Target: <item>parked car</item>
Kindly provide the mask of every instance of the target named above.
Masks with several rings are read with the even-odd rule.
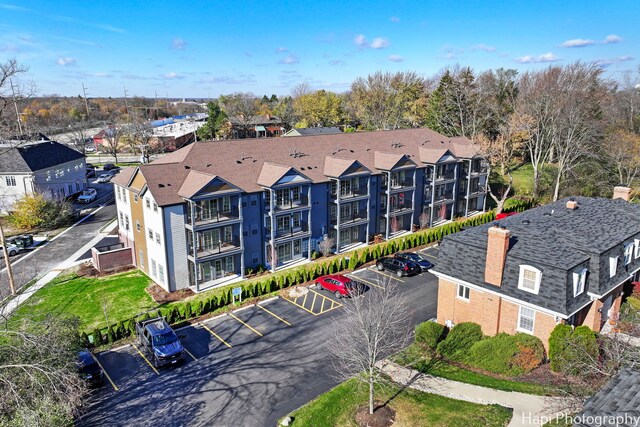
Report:
[[[100,174],[97,180],[98,183],[107,183],[112,179],[113,175],[109,174]]]
[[[111,163],[105,163],[103,167],[103,168],[104,171],[108,171],[114,169],[115,169],[115,165]]]
[[[146,351],[149,356],[151,363],[156,367],[175,364],[183,360],[185,351],[178,337],[163,317],[159,317],[139,322],[136,322],[136,331],[138,342],[142,348]]]
[[[13,256],[18,254],[20,250],[15,244],[13,244],[7,243],[7,249],[9,256]],[[3,246],[0,246],[0,256],[4,257],[4,255]]]
[[[91,163],[86,163],[86,168],[89,169],[95,169],[95,166]]]
[[[327,275],[317,278],[315,284],[316,288],[320,290],[324,289],[334,293],[337,298],[340,298],[345,296],[358,295],[364,293],[364,285],[355,281],[348,277],[340,274],[335,274],[333,275]]]
[[[101,386],[104,382],[104,372],[94,358],[89,350],[85,348],[78,353],[78,359],[77,364],[78,372],[83,380],[91,387],[96,387]]]
[[[496,220],[498,220],[509,217],[515,215],[516,215],[520,212],[514,212],[504,213],[504,212],[496,215]]]
[[[92,188],[88,188],[84,189],[81,194],[77,197],[76,201],[79,203],[89,203],[93,202],[96,198],[97,197],[97,193],[96,189]]]
[[[34,236],[30,234],[26,234],[24,235],[15,236],[8,238],[7,237],[7,242],[10,244],[14,245],[20,249],[18,250],[24,249],[32,245],[34,241],[33,237]]]
[[[435,266],[432,263],[420,255],[416,253],[410,252],[402,252],[395,254],[396,257],[402,260],[408,260],[414,262],[420,266],[422,271],[427,271]]]
[[[387,257],[377,260],[376,266],[379,271],[383,271],[385,270],[393,272],[399,277],[406,276],[413,274],[419,274],[421,271],[421,267],[417,264],[412,261],[396,258]]]

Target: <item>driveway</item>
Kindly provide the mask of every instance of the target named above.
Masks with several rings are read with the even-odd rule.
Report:
[[[188,352],[184,363],[179,366],[156,370],[148,363],[140,349],[131,345],[96,355],[109,377],[105,385],[95,392],[86,415],[77,421],[80,426],[110,425],[173,426],[272,426],[283,416],[338,384],[330,358],[329,344],[333,333],[333,323],[344,316],[340,301],[329,292],[310,289],[306,295],[296,298],[277,298],[179,330],[178,334]],[[367,269],[354,272],[353,277],[372,287],[394,283],[408,302],[412,316],[412,323],[417,324],[436,315],[437,279],[428,272],[412,277],[398,278]]]

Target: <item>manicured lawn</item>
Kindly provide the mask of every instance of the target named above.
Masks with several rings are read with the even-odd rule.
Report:
[[[90,330],[96,327],[103,327],[107,325],[104,312],[104,306],[106,306],[110,324],[127,318],[144,311],[158,306],[145,291],[150,282],[149,278],[138,270],[105,277],[97,278],[78,277],[74,274],[59,277],[38,291],[19,307],[15,314],[11,317],[11,321],[18,321],[22,318],[28,316],[35,320],[44,319],[48,314],[59,315],[73,315],[80,317],[80,330]]]
[[[398,363],[410,367],[426,374],[475,385],[506,391],[512,391],[538,395],[552,395],[553,393],[550,387],[546,387],[543,385],[498,378],[458,367],[445,362],[439,359],[430,359],[420,353],[417,346],[411,345],[397,356],[393,359]]]
[[[389,404],[396,412],[396,421],[393,426],[402,427],[425,426],[445,427],[482,426],[506,426],[511,418],[513,410],[496,405],[482,405],[460,401],[407,388],[402,391],[396,387],[387,386],[383,389],[378,389],[375,400],[384,401],[392,399]],[[293,427],[300,426],[328,427],[339,426],[356,426],[354,419],[357,408],[368,404],[368,391],[357,380],[351,379],[329,391],[293,413]]]
[[[531,196],[533,192],[533,168],[531,164],[528,163],[521,166],[516,169],[512,170],[513,186],[516,194],[523,196]],[[545,165],[540,178],[540,189],[542,194],[546,191],[551,191],[553,186],[553,182],[556,172],[556,167],[553,165]],[[506,183],[507,181],[506,177],[502,180]]]

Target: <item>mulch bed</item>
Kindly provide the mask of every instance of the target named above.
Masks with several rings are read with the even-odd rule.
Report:
[[[170,293],[164,290],[163,288],[156,284],[153,284],[145,289],[152,298],[156,303],[161,304],[178,301],[182,300],[194,295],[194,293],[191,289],[187,288],[175,291]]]
[[[395,421],[395,411],[387,405],[383,405],[379,402],[374,402],[374,413],[369,415],[369,409],[368,404],[358,409],[355,420],[359,427],[390,427]]]

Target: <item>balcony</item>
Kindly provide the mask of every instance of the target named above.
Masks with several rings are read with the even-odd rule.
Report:
[[[218,211],[219,210],[203,211],[197,208],[196,207],[194,222],[195,227],[205,226],[211,224],[217,224],[228,221],[236,221],[241,219],[239,213],[238,207],[233,207],[230,211],[226,212]],[[191,227],[191,214],[189,210],[187,210],[187,225]]]
[[[477,186],[472,186],[469,192],[469,195],[473,195],[482,194],[486,191],[484,186],[476,185]]]
[[[204,246],[204,245],[197,248],[196,253],[197,258],[204,258],[220,254],[224,254],[238,250],[242,249],[240,242],[239,236],[233,236],[230,241],[215,241],[208,245]],[[193,248],[192,245],[189,249],[189,253],[193,256]]]
[[[436,195],[434,202],[435,203],[449,202],[453,201],[453,191],[449,191],[451,192],[446,192],[442,194],[438,195]]]
[[[346,200],[364,197],[368,197],[369,193],[367,188],[359,188],[357,189],[352,189],[348,192],[341,192],[340,196],[340,200]],[[337,194],[333,194],[331,196],[334,200]]]
[[[443,173],[437,173],[436,176],[436,181],[440,181],[451,180],[455,179],[455,171],[451,170],[452,171],[446,171]]]
[[[340,215],[340,226],[351,225],[355,223],[367,220],[367,212],[360,212],[356,214],[344,215]],[[337,216],[331,216],[330,221],[335,224],[337,223]]]
[[[294,227],[276,228],[275,233],[275,239],[281,239],[291,237],[301,236],[309,233],[309,227],[307,222],[301,222],[299,226]],[[269,240],[271,237],[271,229],[266,227],[265,232],[266,236]]]
[[[389,212],[390,216],[395,216],[401,214],[413,212],[413,208],[411,204],[405,204],[403,205],[399,205],[391,206],[390,210]],[[385,208],[381,208],[381,214],[386,217],[386,206]]]
[[[290,199],[281,200],[275,203],[275,211],[281,211],[299,208],[309,207],[308,198],[306,195],[301,194],[297,200]],[[266,211],[270,210],[270,204],[267,200],[266,207]]]
[[[474,175],[485,174],[488,172],[488,168],[486,166],[482,166],[480,167],[473,167],[471,170],[471,175]]]
[[[409,188],[413,188],[414,186],[413,178],[406,178],[403,180],[393,180],[392,179],[390,188],[392,191],[397,190],[401,190]],[[383,183],[382,188],[386,192],[387,186],[388,185],[384,184]]]

